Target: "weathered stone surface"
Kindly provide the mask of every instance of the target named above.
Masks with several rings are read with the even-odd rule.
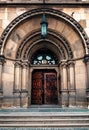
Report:
[[[11,39],[8,40],[8,45],[6,45],[6,47],[5,56],[10,57],[15,57],[15,51],[17,48],[17,43]]]
[[[88,36],[89,32],[89,27],[87,28],[85,28],[85,30]]]
[[[0,35],[3,33],[4,29],[0,27]]]
[[[72,34],[72,30],[69,26],[65,25],[64,30],[63,28],[62,34],[66,37],[70,36]],[[59,28],[59,30],[60,30],[60,29]]]
[[[2,20],[0,20],[0,29],[2,26]]]
[[[4,28],[5,29],[8,25],[10,23],[7,19],[3,19],[2,22],[2,28]]]
[[[79,88],[77,89],[82,90],[83,88],[84,92],[86,90],[85,85],[86,87],[86,73],[85,64],[81,61],[77,61],[75,65],[75,74],[76,88]],[[84,81],[84,79],[85,79],[85,80]]]
[[[12,96],[13,94],[13,82],[11,81],[5,81],[7,82],[3,82],[3,95],[6,96]],[[9,91],[6,91],[7,90]]]
[[[85,7],[81,7],[77,8],[58,6],[52,5],[51,9],[50,10],[55,12],[49,12],[51,13],[46,12],[46,19],[48,23],[48,34],[46,38],[42,38],[41,33],[37,34],[39,29],[39,33],[41,29],[41,25],[40,25],[42,18],[43,11],[38,13],[39,12],[35,12],[35,15],[33,15],[35,10],[29,15],[25,14],[21,15],[28,10],[40,8],[42,6],[28,6],[28,7],[23,5],[21,8],[21,6],[5,7],[0,7],[0,38],[4,29],[6,32],[3,35],[2,40],[3,44],[2,49],[3,50],[1,54],[4,53],[5,58],[6,62],[4,63],[2,67],[3,69],[2,73],[3,95],[6,96],[15,96],[19,98],[13,99],[4,99],[3,102],[3,106],[13,106],[11,105],[18,106],[22,106],[20,105],[27,107],[30,103],[31,105],[31,99],[32,78],[33,70],[39,69],[43,71],[47,70],[52,70],[56,71],[57,77],[57,82],[58,90],[60,94],[60,97],[57,97],[62,101],[59,101],[61,105],[66,106],[74,106],[74,105],[86,107],[87,102],[86,97],[86,82],[87,78],[86,69],[87,69],[85,64],[83,61],[83,57],[85,56],[86,52],[85,52],[87,47],[86,42],[88,45],[88,37],[85,36],[84,29],[89,37],[89,9]],[[35,52],[41,49],[42,48],[48,49],[59,58],[59,64],[57,67],[55,66],[46,65],[37,67],[36,65],[36,68],[31,65],[31,59],[34,55]],[[66,74],[66,85],[65,83],[66,92],[62,93],[63,85],[63,73],[61,73],[62,67],[61,69],[60,63],[64,60],[63,58],[63,54],[65,55],[67,72],[66,70]],[[23,72],[22,70],[23,66],[22,65],[23,59],[27,61],[28,62],[28,75],[26,71],[25,78],[29,80],[25,82],[24,81],[24,77],[22,80],[22,76]],[[68,64],[67,64],[70,59],[74,61],[74,76],[71,76],[68,71],[70,69]],[[72,82],[73,80],[74,82],[75,86],[75,93],[74,93],[68,89],[70,89],[70,78]],[[22,97],[25,95],[25,97],[27,93],[21,93],[22,87],[23,87],[22,83],[24,82],[24,86],[27,90],[28,94],[26,98]],[[20,69],[17,69],[17,72],[15,73],[15,67],[16,60],[19,60],[20,64]],[[19,51],[21,50],[20,55],[21,53],[20,59],[16,59],[18,49],[19,47]],[[17,91],[15,84],[14,84],[17,79],[19,85]],[[22,2],[17,0],[16,1],[12,1],[8,0],[10,1],[1,1],[4,2]],[[61,12],[56,12],[52,9],[56,9],[57,10],[62,11],[66,14],[64,14]],[[26,3],[29,2],[36,2],[35,0],[33,1],[29,0],[31,1],[22,1]],[[58,2],[57,0],[55,1],[50,0],[45,2]],[[71,59],[70,53],[73,53],[73,59]],[[77,24],[79,23],[83,28],[83,29]],[[9,24],[14,20],[13,24]],[[59,74],[60,76],[60,84],[59,81]],[[76,104],[75,101],[75,95],[76,97]],[[61,0],[60,0],[60,2],[65,2]],[[15,20],[14,19],[18,17],[19,18]],[[22,43],[26,43],[23,46]],[[6,30],[5,29],[8,27],[10,27]],[[28,102],[28,97],[29,98],[29,104]],[[43,1],[39,1],[39,3],[41,2]],[[28,36],[30,37],[28,40]],[[29,18],[25,18],[28,17],[29,16]],[[30,68],[31,71],[29,71]],[[76,1],[71,1],[74,2]],[[60,18],[59,16],[60,13]],[[49,33],[50,30],[50,35]],[[48,51],[47,54],[49,53]],[[58,68],[59,65],[59,70]]]
[[[86,26],[86,20],[80,20],[79,22],[82,27],[85,28],[86,28],[87,24]]]
[[[81,14],[77,12],[74,12],[73,17],[76,21],[80,21],[81,17]]]
[[[14,32],[11,38],[14,42],[19,43],[17,42],[21,39],[20,36],[18,32]]]

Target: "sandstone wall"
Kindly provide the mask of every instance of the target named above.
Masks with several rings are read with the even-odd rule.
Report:
[[[21,41],[24,37],[28,35],[30,29],[31,32],[35,27],[35,29],[39,29],[40,25],[41,17],[38,18],[32,19],[29,21],[31,22],[27,21],[18,26],[19,27],[14,30],[11,35],[7,42],[7,44],[5,48],[5,56],[15,59],[16,53],[16,51],[21,43]],[[74,57],[76,59],[84,56],[83,46],[81,45],[82,41],[81,40],[78,36],[74,30],[74,29],[62,22],[60,21],[59,23],[58,19],[47,17],[48,23],[50,23],[48,27],[57,31],[61,32],[61,34],[65,35],[68,40],[73,51]],[[83,60],[76,60],[75,63],[75,86],[77,89],[77,95],[81,95],[84,97],[81,102],[81,96],[80,97],[76,97],[77,101],[76,103],[78,107],[79,106],[86,105],[86,66]],[[33,9],[38,8],[38,6],[33,6],[28,5],[30,6],[25,7],[27,6],[18,7],[20,6],[8,7],[0,7],[0,37],[5,29],[14,19],[22,14],[27,11]],[[50,7],[57,10],[60,10],[65,13],[72,17],[78,22],[80,23],[80,24],[83,28],[88,36],[89,38],[89,9],[85,7],[67,7],[55,6]],[[16,63],[12,60],[7,60],[5,64],[3,66],[2,80],[3,88],[3,96],[13,96],[14,78],[14,63]],[[3,106],[5,105],[8,106],[13,106],[13,99],[4,99]],[[10,2],[10,0],[6,1],[5,0],[1,0],[1,2]],[[87,0],[85,1],[83,0],[81,1],[88,2]],[[39,7],[42,7],[40,4]],[[16,0],[13,2],[17,2]],[[40,0],[39,2],[41,2]],[[61,0],[60,2],[62,2]]]
[[[12,7],[14,8],[10,7],[6,8],[1,7],[0,10],[0,36],[4,30],[8,25],[11,21],[23,13],[34,8],[34,6],[31,6],[26,8],[22,7],[23,8],[19,7]],[[67,8],[62,8],[54,6],[53,8],[59,10],[60,10],[71,16],[77,21],[79,22],[82,27],[83,27],[87,34],[88,36],[89,34],[89,9],[87,8],[69,8],[71,7]]]

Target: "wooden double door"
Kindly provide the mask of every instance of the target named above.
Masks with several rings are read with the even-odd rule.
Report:
[[[49,72],[45,70],[43,71],[37,71],[33,72],[32,77],[32,84],[31,99],[31,104],[35,104],[39,105],[44,104],[58,104],[57,84],[57,76],[56,72]]]

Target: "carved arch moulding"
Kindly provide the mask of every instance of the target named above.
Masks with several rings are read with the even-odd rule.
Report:
[[[81,38],[84,50],[85,55],[86,54],[89,54],[89,47],[88,49],[89,43],[88,36],[86,34],[84,30],[77,21],[76,22],[73,18],[66,14],[60,11],[54,9],[46,8],[42,9],[44,8],[37,8],[39,9],[34,9],[24,13],[12,21],[4,31],[2,34],[0,42],[1,48],[1,54],[5,53],[4,52],[5,45],[9,36],[14,29],[21,23],[27,19],[28,19],[34,16],[39,15],[43,13],[44,10],[46,14],[51,15],[52,15],[59,18],[68,23],[72,26],[79,35]]]
[[[39,48],[35,45],[39,43],[40,45],[40,47],[43,47],[44,46],[43,42],[47,42],[47,46],[49,43],[49,49],[51,48],[50,45],[51,42],[51,46],[55,46],[53,48],[57,47],[56,48],[57,52],[54,53],[60,52],[60,54],[62,58],[62,59],[66,59],[66,57],[65,50],[68,56],[68,59],[72,59],[73,57],[72,49],[71,48],[69,44],[65,38],[63,36],[56,34],[57,33],[52,30],[48,30],[48,35],[44,40],[40,35],[40,30],[34,32],[31,34],[27,36],[29,37],[26,37],[20,45],[17,51],[16,55],[16,59],[20,59],[22,58],[22,54],[24,47],[30,40],[31,38],[31,42],[33,38],[33,42],[29,44],[25,50],[23,58],[27,59],[29,58],[27,58],[29,54],[31,49],[35,47],[35,48]],[[60,40],[60,44],[58,44],[59,42]],[[41,45],[40,43],[41,41],[42,43]],[[51,35],[51,39],[50,37]]]

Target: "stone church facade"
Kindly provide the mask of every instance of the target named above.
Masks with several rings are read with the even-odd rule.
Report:
[[[61,107],[83,107],[87,108],[89,101],[89,40],[89,1],[87,0],[55,0],[55,2],[51,0],[45,0],[45,8],[43,8],[43,0],[29,0],[25,1],[17,0],[19,1],[13,0],[0,0],[0,107],[30,107],[30,105],[51,105],[55,104]],[[48,21],[48,28],[47,35],[44,39],[41,35],[41,30],[40,32],[41,26],[42,16],[45,11],[47,23]]]

